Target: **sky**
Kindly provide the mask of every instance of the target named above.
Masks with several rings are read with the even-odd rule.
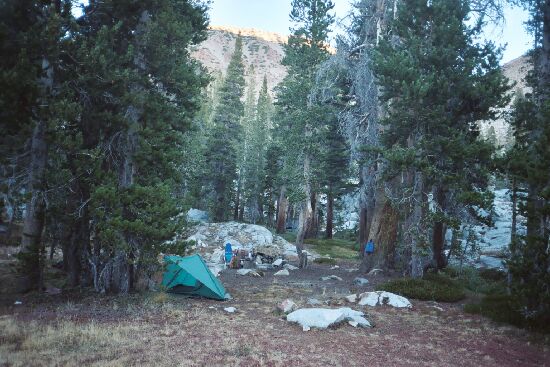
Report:
[[[289,16],[291,8],[291,0],[212,0],[211,8],[209,13],[211,25],[224,26],[233,26],[243,28],[252,28],[284,34],[288,34],[290,25]],[[502,64],[512,60],[526,53],[530,46],[531,36],[526,33],[523,23],[527,20],[528,16],[526,12],[519,8],[507,7],[505,11],[505,23],[500,26],[488,26],[485,32],[485,37],[499,45],[508,44],[503,54]],[[349,0],[334,0],[335,6],[334,11],[338,20],[344,18],[350,11]]]

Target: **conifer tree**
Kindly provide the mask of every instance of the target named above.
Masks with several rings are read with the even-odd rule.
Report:
[[[512,199],[514,203],[519,202],[518,211],[527,219],[525,236],[516,230],[514,221],[510,249],[511,258],[508,264],[511,277],[511,289],[514,297],[519,299],[523,307],[521,311],[530,326],[548,325],[550,321],[550,253],[549,249],[550,237],[550,57],[550,1],[517,0],[513,2],[524,6],[530,13],[528,28],[533,35],[535,48],[530,53],[530,62],[533,67],[527,78],[528,85],[532,88],[532,93],[517,99],[512,116],[515,143],[508,155],[508,173],[513,185]],[[518,191],[527,194],[518,199]],[[514,220],[517,213],[514,209]]]
[[[244,105],[241,99],[244,93],[245,82],[244,75],[244,68],[242,58],[242,38],[238,36],[235,43],[235,49],[228,67],[225,78],[219,92],[219,103],[214,114],[212,125],[207,144],[206,161],[208,168],[208,176],[204,178],[212,192],[211,212],[215,221],[223,221],[229,217],[231,200],[235,194],[235,183],[237,179],[237,147],[242,138],[242,128],[240,123],[244,112]]]
[[[491,43],[480,44],[473,42],[481,32],[481,23],[470,26],[466,23],[470,9],[468,1],[431,1],[414,0],[400,3],[396,18],[391,26],[391,36],[383,40],[376,50],[373,66],[382,89],[382,100],[388,103],[382,142],[386,150],[384,155],[388,163],[384,173],[388,177],[401,176],[402,184],[394,188],[393,199],[401,204],[401,242],[405,244],[410,261],[406,267],[413,277],[420,277],[432,257],[438,268],[444,266],[443,237],[445,226],[457,227],[461,222],[481,220],[476,209],[489,207],[492,199],[486,189],[488,181],[488,166],[493,148],[479,137],[476,121],[494,118],[494,108],[503,107],[508,100],[503,97],[507,87],[498,65],[498,52]],[[427,197],[433,194],[434,210],[429,209]]]
[[[315,76],[319,65],[328,58],[327,40],[334,17],[329,13],[335,5],[329,0],[293,0],[290,17],[295,26],[285,48],[283,63],[289,72],[279,87],[277,96],[278,114],[278,132],[282,137],[281,142],[285,149],[284,168],[282,172],[294,194],[296,201],[301,202],[299,225],[296,244],[300,258],[300,267],[306,266],[306,259],[302,251],[304,238],[313,225],[314,213],[314,205],[317,201],[317,194],[314,190],[316,174],[316,170],[319,166],[314,158],[319,156],[320,142],[320,125],[324,125],[324,121],[327,117],[325,107],[314,102],[311,93],[314,86]]]

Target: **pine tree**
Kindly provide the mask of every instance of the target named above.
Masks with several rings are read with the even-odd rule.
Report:
[[[480,138],[476,122],[494,117],[494,108],[504,107],[508,99],[503,97],[507,87],[498,65],[498,52],[491,43],[481,44],[474,43],[481,31],[481,23],[469,27],[466,22],[470,10],[468,1],[417,1],[400,2],[396,18],[391,26],[393,40],[389,37],[383,40],[376,50],[373,66],[382,89],[382,100],[388,103],[388,112],[384,121],[383,143],[386,149],[384,156],[388,163],[384,173],[388,177],[401,176],[402,184],[394,188],[393,199],[399,203],[403,217],[401,223],[401,241],[405,244],[410,260],[407,269],[413,277],[420,277],[432,257],[438,268],[444,266],[443,239],[445,225],[457,228],[460,222],[482,220],[476,213],[478,208],[487,208],[491,202],[490,194],[486,190],[488,179],[488,167],[493,149]],[[434,211],[428,208],[428,195],[433,195]]]
[[[320,148],[320,127],[326,117],[326,107],[315,103],[310,97],[319,65],[328,58],[327,40],[334,17],[329,13],[335,5],[329,0],[293,0],[290,17],[295,26],[285,48],[285,55],[283,62],[289,72],[279,87],[277,95],[278,115],[278,132],[282,137],[281,142],[285,149],[284,168],[282,172],[297,201],[301,202],[299,226],[296,243],[302,267],[306,265],[306,259],[303,253],[303,240],[314,224],[314,205],[317,201],[317,194],[314,190],[317,165],[315,160]]]
[[[532,93],[517,99],[512,118],[515,143],[508,155],[508,173],[513,183],[513,202],[519,202],[518,210],[527,220],[527,230],[524,237],[514,230],[510,246],[511,257],[508,265],[511,277],[511,289],[514,296],[521,301],[524,308],[522,311],[529,325],[535,326],[548,325],[550,312],[550,253],[549,249],[550,237],[550,92],[550,1],[514,1],[525,7],[530,13],[528,28],[534,36],[535,46],[530,55],[530,61],[533,67],[527,78],[528,83],[532,89]],[[520,191],[527,193],[521,200],[517,200]]]
[[[65,36],[72,30],[72,16],[70,12],[71,1],[8,1],[3,3],[0,9],[0,41],[2,52],[0,79],[0,108],[0,129],[3,133],[0,139],[0,154],[4,157],[25,157],[24,161],[14,158],[10,167],[13,173],[21,168],[25,173],[25,182],[19,183],[7,177],[8,187],[6,198],[11,196],[12,185],[24,190],[28,198],[25,208],[20,258],[21,262],[21,269],[28,277],[30,287],[41,289],[43,263],[40,258],[44,251],[44,242],[43,235],[47,206],[46,201],[46,179],[51,136],[63,119],[70,117],[71,109],[64,110],[63,106],[67,107],[64,93],[63,76],[67,61],[63,56],[71,40]],[[0,162],[0,167],[7,162],[3,158]],[[25,146],[24,151],[19,148]]]
[[[245,141],[243,144],[246,148],[244,169],[245,181],[244,196],[246,204],[248,208],[249,215],[251,223],[263,222],[263,203],[267,148],[269,141],[269,130],[271,110],[271,100],[268,90],[266,77],[265,76],[258,97],[257,102],[255,101],[253,105],[254,113],[249,117],[245,135]]]
[[[209,134],[207,145],[206,160],[209,175],[205,179],[212,192],[213,198],[211,206],[214,221],[223,221],[228,218],[230,211],[230,203],[235,194],[235,182],[237,178],[237,147],[242,138],[242,130],[240,122],[244,112],[244,106],[241,100],[244,92],[245,83],[242,56],[242,38],[238,36],[235,43],[235,50],[230,61],[223,84],[220,89],[219,102],[214,114],[213,125]]]

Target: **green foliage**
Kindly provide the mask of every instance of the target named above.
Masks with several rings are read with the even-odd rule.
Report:
[[[550,236],[550,177],[548,173],[550,169],[550,46],[544,41],[550,37],[550,31],[547,20],[550,16],[550,7],[544,2],[526,0],[517,2],[529,10],[530,18],[527,25],[534,37],[535,48],[530,52],[530,61],[533,66],[526,79],[532,91],[524,96],[517,96],[511,118],[515,143],[503,161],[505,171],[513,185],[514,193],[520,193],[518,201],[518,210],[515,214],[521,214],[527,219],[525,236],[515,232],[510,245],[510,259],[507,263],[512,280],[511,291],[523,306],[522,313],[528,322],[547,321],[550,314],[550,254],[549,250]]]
[[[385,163],[383,176],[386,181],[395,180],[392,186],[395,205],[409,222],[410,229],[401,235],[415,237],[413,243],[421,243],[431,236],[433,223],[440,223],[455,227],[463,221],[465,212],[477,219],[473,214],[480,208],[490,208],[491,202],[487,191],[494,148],[481,138],[477,122],[494,118],[496,109],[505,106],[509,99],[505,96],[508,86],[498,63],[501,51],[488,42],[478,42],[482,30],[479,24],[471,25],[468,21],[471,2],[458,0],[437,0],[431,1],[414,0],[399,2],[396,16],[389,26],[390,30],[374,50],[372,66],[381,87],[381,100],[386,103],[386,117],[380,122],[385,126],[381,135]],[[432,193],[435,205],[429,211],[422,200]],[[408,199],[412,194],[417,196],[412,200]]]
[[[221,221],[226,220],[231,212],[230,205],[234,195],[234,182],[237,178],[238,145],[242,142],[242,127],[240,122],[244,112],[244,105],[241,99],[244,93],[245,82],[244,75],[244,67],[242,57],[242,39],[239,35],[236,40],[234,52],[232,56],[223,82],[219,90],[218,101],[214,114],[211,128],[208,133],[205,165],[209,168],[205,171],[204,182],[211,198],[209,207],[215,221]]]
[[[495,321],[510,324],[515,326],[545,333],[550,333],[550,318],[546,315],[538,315],[532,318],[526,318],[524,312],[524,305],[517,297],[503,294],[489,295],[483,298],[480,303],[464,305],[464,311],[473,314],[479,314],[488,317]]]
[[[305,201],[304,186],[313,187],[318,193],[322,174],[321,159],[326,128],[329,123],[334,123],[335,119],[334,111],[328,106],[313,100],[312,93],[315,84],[316,74],[320,65],[329,56],[327,48],[328,34],[335,18],[329,13],[335,5],[329,0],[294,0],[290,17],[294,27],[285,48],[285,56],[282,62],[287,68],[288,74],[277,88],[276,112],[274,120],[276,124],[275,135],[276,144],[282,149],[282,166],[279,174],[281,183],[286,184],[291,202]],[[304,172],[306,165],[312,172]]]
[[[428,300],[442,302],[456,302],[465,298],[465,294],[464,290],[458,283],[447,277],[436,274],[426,274],[423,279],[417,279],[407,278],[392,280],[377,286],[376,290],[392,292],[410,298],[422,300]]]

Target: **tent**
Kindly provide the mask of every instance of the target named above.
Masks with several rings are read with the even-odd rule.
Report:
[[[167,266],[163,276],[162,285],[170,292],[182,294],[193,295],[220,300],[224,299],[226,291],[221,283],[210,271],[202,258],[198,255],[194,255],[187,257],[183,257],[171,255],[163,257]]]

